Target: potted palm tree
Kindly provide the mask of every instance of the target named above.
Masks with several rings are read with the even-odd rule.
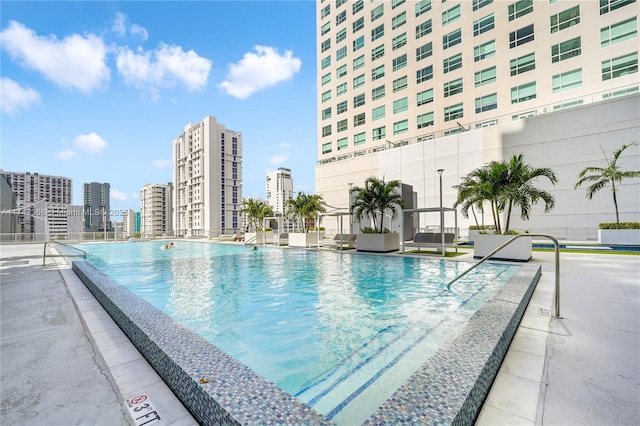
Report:
[[[586,197],[591,200],[598,191],[610,185],[611,187],[616,219],[616,223],[600,223],[598,231],[598,240],[600,244],[640,245],[640,222],[620,222],[618,207],[616,183],[620,183],[625,179],[640,177],[640,171],[621,171],[618,163],[618,159],[627,148],[637,145],[637,141],[630,144],[624,144],[617,150],[612,153],[611,160],[603,152],[608,167],[587,167],[580,172],[578,176],[579,180],[574,187],[576,189],[585,183],[592,183],[586,189]]]
[[[253,198],[244,199],[240,212],[246,214],[248,223],[247,224],[247,230],[251,229],[255,232],[245,232],[245,242],[248,243],[262,244],[273,238],[271,230],[271,235],[267,235],[266,231],[263,228],[264,219],[273,215],[273,210],[268,204],[260,200],[254,200]]]
[[[356,247],[358,251],[381,252],[389,252],[399,250],[399,233],[391,232],[384,227],[385,221],[385,216],[389,216],[391,221],[397,217],[399,209],[404,207],[404,201],[399,191],[401,181],[395,180],[387,182],[372,176],[366,179],[363,187],[355,186],[351,188],[350,192],[356,194],[351,206],[351,210],[361,225],[363,220],[369,220],[371,226],[366,226],[362,228],[356,239]]]
[[[493,221],[493,233],[482,233],[474,237],[474,257],[480,258],[485,256],[518,233],[510,229],[510,219],[514,209],[519,207],[522,220],[529,220],[532,206],[542,200],[545,205],[545,213],[549,212],[555,205],[554,197],[549,193],[534,186],[533,182],[539,178],[547,178],[554,186],[557,182],[556,174],[550,168],[534,168],[525,162],[523,154],[511,156],[510,161],[493,161],[482,167],[474,170],[464,177],[462,183],[453,187],[458,190],[458,197],[454,207],[461,206],[463,216],[468,218],[468,209],[474,207],[483,212],[483,205],[488,202],[490,207]],[[493,258],[523,261],[528,261],[532,258],[531,238],[520,238],[495,254]],[[502,216],[505,217],[504,226]]]
[[[319,229],[310,232],[311,225],[317,217],[319,213],[325,212],[324,201],[321,195],[307,194],[303,192],[299,192],[295,199],[291,199],[287,200],[287,215],[298,223],[301,223],[302,232],[290,232],[288,238],[288,245],[294,247],[309,247],[313,245],[317,245],[320,234]]]

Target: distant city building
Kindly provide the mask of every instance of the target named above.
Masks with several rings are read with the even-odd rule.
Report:
[[[293,183],[290,169],[286,168],[280,168],[276,171],[267,173],[266,180],[266,201],[269,206],[271,206],[275,214],[279,216],[286,213],[287,208],[286,204],[288,200],[293,198]]]
[[[124,211],[123,218],[123,227],[122,232],[124,237],[131,238],[135,236],[140,233],[140,212],[129,209]]]
[[[173,235],[173,209],[174,187],[172,181],[165,184],[145,184],[140,193],[140,232],[143,237],[151,237]],[[131,218],[132,226],[134,218]]]
[[[174,225],[177,236],[198,237],[209,237],[232,232],[239,229],[242,198],[242,133],[227,129],[212,116],[208,116],[196,124],[189,123],[173,142],[174,183],[175,187],[175,202]]]
[[[84,225],[85,231],[112,231],[110,215],[110,183],[104,183],[92,182],[83,184]]]
[[[0,179],[0,234],[13,234],[17,233],[19,228],[18,224],[17,199],[9,183],[3,175]],[[12,236],[2,236],[2,240],[10,240]]]

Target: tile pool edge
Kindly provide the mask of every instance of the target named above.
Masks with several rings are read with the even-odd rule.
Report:
[[[204,339],[192,332],[85,261],[73,261],[72,269],[80,279],[195,418],[203,425],[226,424],[331,424],[328,420],[271,382],[258,375]]]

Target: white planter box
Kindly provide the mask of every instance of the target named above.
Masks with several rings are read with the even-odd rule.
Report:
[[[357,234],[356,243],[356,247],[357,251],[378,252],[390,252],[399,250],[400,244],[399,234],[394,232],[393,233],[377,234]]]
[[[288,242],[289,247],[309,247],[318,244],[318,234],[315,232],[311,233],[289,233]]]
[[[525,261],[529,261],[532,257],[532,237],[520,237],[510,244],[493,255],[490,259]],[[479,234],[475,237],[474,246],[474,258],[482,258],[489,254],[502,244],[514,237],[514,235]]]
[[[487,232],[490,233],[494,231],[492,229],[484,230],[476,230],[478,229],[471,230],[471,228],[468,232],[468,241],[470,242],[474,242],[478,235],[484,235],[483,232]]]
[[[619,245],[640,245],[640,229],[598,229],[598,241],[600,244]]]

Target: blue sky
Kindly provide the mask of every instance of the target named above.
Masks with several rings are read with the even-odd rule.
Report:
[[[32,172],[73,178],[73,204],[82,205],[82,183],[95,181],[111,183],[111,209],[139,209],[139,191],[145,183],[165,183],[172,179],[172,142],[188,122],[196,122],[211,114],[226,127],[243,133],[243,197],[265,197],[265,174],[282,166],[292,169],[295,191],[313,192],[316,155],[316,98],[315,5],[313,1],[113,1],[107,2],[85,1],[46,2],[0,1],[1,48],[0,99],[1,114],[0,165],[6,171]]]

